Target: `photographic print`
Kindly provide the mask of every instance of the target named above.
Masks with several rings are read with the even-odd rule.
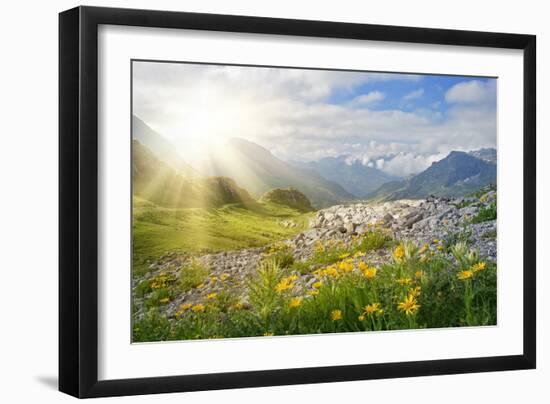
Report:
[[[132,342],[322,334],[497,325],[497,124],[497,78],[471,76],[335,70],[132,60]]]

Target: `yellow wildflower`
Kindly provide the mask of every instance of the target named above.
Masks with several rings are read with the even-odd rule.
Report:
[[[353,269],[353,264],[349,262],[341,262],[338,264],[338,268],[344,272],[347,273],[351,272]]]
[[[351,253],[347,252],[342,254],[339,256],[339,259],[344,259],[350,256],[350,254]]]
[[[421,279],[423,275],[423,271],[419,270],[420,271],[416,271],[415,274],[415,278],[417,279]]]
[[[302,298],[300,297],[295,297],[290,300],[289,305],[290,308],[296,308],[300,306],[302,301]]]
[[[404,249],[402,244],[400,244],[400,245],[396,247],[393,253],[394,258],[399,261],[400,260],[404,257]]]
[[[475,264],[470,269],[474,272],[478,272],[484,270],[486,267],[486,263],[484,262],[479,262]]]
[[[159,300],[160,305],[161,304],[167,304],[170,300],[170,298],[168,297],[166,297]]]
[[[243,309],[244,306],[242,302],[239,301],[235,303],[232,306],[232,308],[235,310],[239,310]]]
[[[181,311],[185,311],[192,307],[193,305],[190,303],[184,303],[186,304],[181,304],[179,307],[179,308]]]
[[[213,300],[212,299],[216,298],[217,294],[216,292],[213,292],[209,294],[205,297],[209,300]]]
[[[407,285],[411,283],[412,281],[412,279],[407,277],[408,278],[400,278],[396,280],[397,283],[401,285]]]
[[[466,280],[472,278],[474,273],[472,270],[465,270],[463,271],[462,271],[457,274],[457,278],[460,280]]]
[[[200,304],[197,304],[192,307],[192,311],[196,313],[203,312],[205,311],[205,307],[204,305],[199,303]]]
[[[436,248],[440,251],[442,251],[444,249],[443,245],[439,244]]]
[[[413,296],[409,295],[405,298],[405,300],[399,303],[397,307],[399,311],[403,312],[407,315],[413,315],[417,312],[420,307],[421,306],[417,304],[417,300]]]
[[[378,303],[373,303],[365,306],[364,309],[364,313],[370,315],[376,313],[380,314],[381,310],[381,304],[377,302]]]
[[[416,288],[409,289],[408,294],[408,295],[414,297],[412,298],[416,298],[419,297],[421,292],[421,287],[419,286],[414,287]]]
[[[337,321],[342,319],[342,311],[337,309],[331,311],[330,317],[332,321]]]
[[[363,321],[365,320],[365,316],[363,315],[359,315],[358,318],[359,321]]]
[[[366,255],[365,253],[361,251],[357,251],[354,255],[354,258],[360,258],[365,256]]]
[[[317,290],[312,290],[308,292],[308,295],[313,296],[317,296],[319,293],[319,291]]]
[[[314,289],[318,289],[321,288],[322,284],[323,283],[319,281],[314,283],[313,282],[312,286]]]
[[[280,293],[286,290],[291,289],[294,287],[294,283],[298,278],[299,277],[295,275],[291,275],[282,279],[275,287],[275,290]]]
[[[230,276],[229,274],[225,273],[224,273],[220,276],[220,280],[223,281],[227,280]]]
[[[212,280],[210,281],[214,283],[218,281],[218,277],[217,276],[213,276],[209,279]]]
[[[429,250],[429,246],[426,242],[426,244],[423,244],[421,248],[419,250],[419,254],[422,254]]]
[[[205,285],[206,284],[202,283],[200,284],[195,288],[201,289],[205,287]]]
[[[433,239],[433,243],[436,244],[437,244],[441,241],[438,239]]]
[[[377,268],[371,267],[370,267],[366,264],[362,262],[362,263],[359,264],[359,268],[363,274],[367,279],[372,279],[376,276],[377,272]]]
[[[335,266],[330,266],[326,268],[321,272],[322,277],[323,276],[328,276],[336,278],[340,276],[341,275],[338,271]]]

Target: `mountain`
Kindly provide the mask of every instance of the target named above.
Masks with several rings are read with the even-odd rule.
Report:
[[[377,200],[394,200],[407,198],[412,199],[422,198],[432,195],[442,197],[447,197],[464,195],[490,184],[496,184],[496,164],[477,157],[469,153],[453,151],[448,156],[432,165],[424,171],[406,180],[387,183],[383,185],[372,194],[371,198]]]
[[[354,161],[350,164],[347,160],[349,156],[344,155],[342,156],[324,158],[314,162],[294,163],[296,165],[314,170],[327,179],[335,182],[339,184],[348,192],[359,198],[364,198],[384,184],[393,181],[399,180],[400,178],[386,173],[373,167],[366,166],[359,161]]]
[[[148,148],[152,153],[162,160],[179,173],[185,176],[195,176],[199,175],[190,165],[186,163],[176,151],[174,145],[169,142],[168,140],[148,126],[147,124],[137,117],[133,115],[132,120],[132,138],[138,141],[144,146]]]
[[[497,153],[496,149],[492,148],[483,148],[478,150],[472,151],[468,153],[473,156],[494,164],[498,163],[497,162]]]
[[[315,207],[324,207],[336,204],[342,201],[353,199],[353,196],[337,183],[324,178],[314,170],[293,166],[279,159],[262,146],[240,138],[233,138],[228,141],[221,150],[212,151],[207,162],[200,170],[211,175],[223,175],[234,179],[257,198],[271,189],[292,187],[305,194]]]
[[[251,207],[256,203],[246,190],[240,188],[234,180],[226,177],[185,177],[159,159],[146,147],[137,140],[133,140],[132,151],[132,163],[133,195],[137,196],[163,207],[217,207],[232,203],[241,203]]]

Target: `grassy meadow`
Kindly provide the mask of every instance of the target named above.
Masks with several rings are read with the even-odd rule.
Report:
[[[230,204],[217,208],[170,208],[160,207],[138,197],[133,197],[133,275],[142,276],[147,272],[149,264],[164,254],[173,251],[197,254],[263,246],[276,241],[288,238],[307,228],[311,213],[304,213],[286,206],[268,202],[255,204],[253,207],[240,204]],[[293,227],[281,226],[281,220],[293,222]]]
[[[147,314],[133,324],[134,341],[153,341],[326,333],[490,325],[496,324],[496,264],[481,260],[477,252],[461,241],[450,245],[439,239],[420,245],[410,241],[395,241],[382,226],[374,226],[362,236],[353,236],[348,243],[330,240],[316,243],[311,257],[305,261],[294,261],[287,244],[275,243],[265,248],[254,275],[245,281],[241,295],[225,287],[226,277],[209,277],[209,269],[194,263],[180,271],[178,275],[162,273],[140,284],[144,296],[155,297]],[[180,292],[190,288],[205,290],[201,302],[181,304],[171,320],[161,314],[158,308],[168,303]],[[378,251],[389,254],[384,264],[372,265],[367,258]],[[221,286],[216,293],[206,293],[206,286],[213,283]],[[262,242],[261,237],[254,240],[240,237],[232,243]],[[300,282],[304,276],[314,277],[309,283]],[[251,222],[258,225],[262,219],[255,217]],[[231,247],[220,240],[219,248]],[[244,227],[244,223],[234,224],[237,229]],[[185,283],[186,279],[194,279],[193,283]],[[282,236],[272,228],[273,233]]]

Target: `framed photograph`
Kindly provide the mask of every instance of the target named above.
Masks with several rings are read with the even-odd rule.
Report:
[[[79,398],[478,372],[536,368],[535,210],[536,36],[526,35],[175,12],[79,7],[59,14],[60,254],[59,390]]]

